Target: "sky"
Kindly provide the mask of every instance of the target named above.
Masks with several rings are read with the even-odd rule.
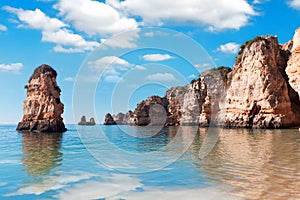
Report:
[[[53,67],[58,73],[57,81],[62,91],[61,98],[65,106],[65,111],[63,116],[65,123],[76,123],[83,114],[88,118],[95,117],[97,122],[101,123],[105,114],[109,112],[119,113],[134,108],[138,102],[152,95],[164,95],[165,91],[171,87],[188,83],[202,72],[210,68],[221,66],[233,67],[235,58],[240,45],[256,36],[269,34],[278,36],[279,42],[284,43],[293,38],[294,32],[300,25],[300,0],[220,0],[216,1],[204,0],[153,0],[149,1],[135,0],[109,0],[105,1],[87,0],[1,0],[0,5],[0,90],[1,94],[0,107],[0,124],[16,124],[21,120],[23,113],[23,102],[26,97],[26,92],[24,88],[35,68],[42,64],[47,64]]]

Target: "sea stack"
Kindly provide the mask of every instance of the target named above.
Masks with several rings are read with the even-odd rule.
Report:
[[[64,132],[67,130],[64,125],[62,115],[64,111],[64,106],[60,99],[60,95],[61,91],[56,81],[57,73],[53,68],[45,64],[43,64],[34,70],[34,72],[30,78],[27,85],[25,87],[27,90],[27,96],[25,100],[23,109],[24,115],[22,121],[18,125],[17,130],[21,131],[36,132]]]
[[[112,116],[110,113],[107,113],[105,116],[104,125],[117,125]]]
[[[79,121],[78,125],[85,126],[95,126],[96,124],[95,119],[92,117],[89,122],[87,120],[86,122],[86,117],[84,116],[82,116],[80,122]]]

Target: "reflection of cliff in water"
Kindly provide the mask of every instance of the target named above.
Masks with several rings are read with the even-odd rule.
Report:
[[[300,194],[299,190],[300,186],[300,136],[297,130],[257,130],[235,129],[224,129],[221,134],[218,143],[209,155],[203,159],[195,159],[195,164],[199,169],[199,173],[203,173],[204,168],[205,177],[213,181],[224,183],[234,186],[233,194],[248,199],[286,199],[291,198],[296,199],[300,199]],[[205,129],[201,129],[201,134],[194,142],[191,149],[194,157],[198,156],[201,143],[205,135]],[[273,198],[277,196],[279,198]]]
[[[62,158],[62,153],[60,152],[62,135],[61,133],[42,134],[32,133],[22,133],[22,142],[23,144],[22,151],[24,154],[22,161],[23,165],[26,169],[27,173],[31,176],[37,176],[49,174],[50,171],[61,164]]]

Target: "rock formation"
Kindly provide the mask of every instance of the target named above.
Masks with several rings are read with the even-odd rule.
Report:
[[[168,103],[165,98],[162,98],[158,96],[152,96],[138,104],[133,114],[135,125],[141,126],[145,126],[149,124],[155,125],[158,124],[164,123],[166,119],[165,108],[166,108]]]
[[[221,108],[218,118],[219,124],[227,127],[282,128],[290,127],[300,124],[299,111],[300,103],[294,90],[290,87],[285,70],[287,65],[288,55],[286,51],[282,50],[276,37],[269,36],[257,37],[253,40],[247,42],[241,49],[236,61],[233,72],[230,73],[231,81],[223,102],[220,104]]]
[[[108,112],[105,116],[104,125],[116,125],[116,123],[113,118],[111,114],[109,113]]]
[[[49,66],[44,64],[35,69],[33,74],[30,78],[28,83],[25,87],[27,90],[27,96],[24,102],[24,106],[23,110],[24,114],[22,121],[18,125],[17,130],[21,131],[38,132],[62,132],[66,131],[65,124],[64,126],[62,115],[64,110],[64,106],[60,99],[60,93],[61,91],[57,84],[56,79],[57,75],[56,71]]]
[[[121,113],[116,114],[118,115],[114,115],[112,116],[114,121],[117,122],[115,123],[121,125],[125,122],[124,121],[125,114]]]
[[[164,97],[152,96],[138,104],[134,112],[129,112],[124,115],[123,120],[119,120],[121,117],[116,117],[120,123],[141,126],[151,124],[151,116],[155,117],[155,123],[164,121],[158,117],[163,116],[164,109],[167,115],[165,123],[166,126],[183,125],[194,125],[207,126],[212,125],[228,127],[259,128],[286,128],[300,125],[300,103],[299,99],[300,93],[300,29],[298,29],[295,34],[294,39],[283,45],[278,44],[277,37],[269,36],[259,36],[241,46],[239,54],[237,56],[233,70],[226,67],[221,67],[209,70],[203,73],[189,84],[185,86],[176,87],[169,89]],[[156,109],[157,115],[151,114],[151,106],[158,105],[161,109]]]
[[[283,48],[284,48],[290,52],[290,54],[291,54],[287,65],[286,72],[289,78],[289,82],[293,89],[298,92],[299,96],[300,94],[300,29],[296,30],[296,31],[292,41],[290,41],[284,45],[283,44]]]
[[[79,121],[78,125],[85,126],[95,126],[96,124],[95,119],[93,118],[94,117],[90,118],[90,121],[86,121],[86,117],[84,116],[82,116],[80,122]]]

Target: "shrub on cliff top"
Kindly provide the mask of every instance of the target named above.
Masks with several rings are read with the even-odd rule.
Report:
[[[244,50],[250,47],[253,43],[261,40],[264,39],[262,36],[258,36],[253,39],[246,42],[245,44],[241,45],[240,49],[235,61],[235,64],[237,64],[241,62],[244,52]]]

